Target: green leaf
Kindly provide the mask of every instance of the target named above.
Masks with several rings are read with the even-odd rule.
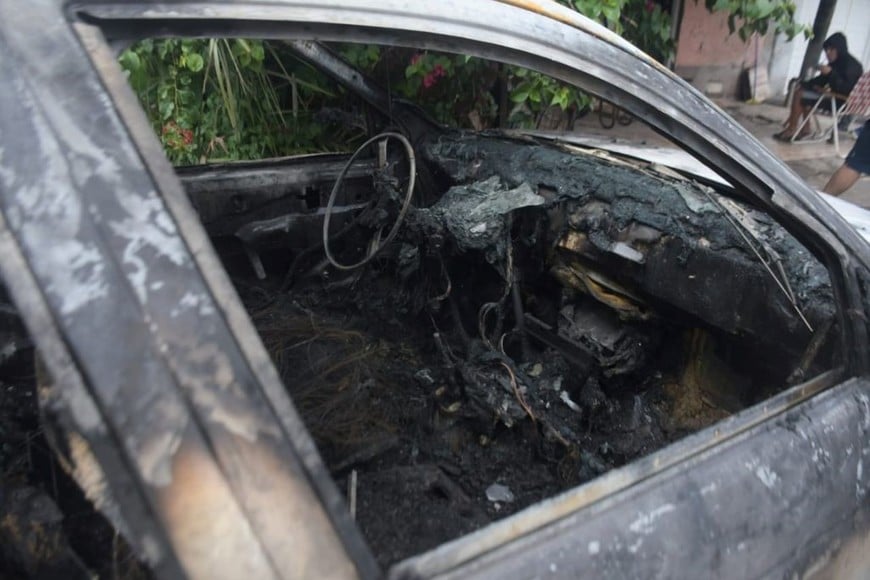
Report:
[[[190,90],[182,90],[178,92],[179,99],[183,105],[187,105],[191,104],[195,101],[196,97],[195,93]]]
[[[170,50],[169,46],[167,42],[161,42],[157,44],[157,49],[159,60],[165,61],[168,54]]]
[[[159,106],[159,110],[162,120],[168,120],[172,115],[175,110],[175,103],[170,100],[165,100],[160,102]]]
[[[570,91],[567,87],[563,87],[556,92],[553,96],[551,100],[550,105],[557,105],[563,110],[567,109],[570,101]]]
[[[757,11],[755,17],[760,19],[764,19],[769,17],[773,14],[776,9],[774,3],[769,0],[756,0],[756,5]]]
[[[529,92],[527,88],[526,90],[522,90],[511,93],[510,98],[513,102],[517,103],[521,103],[526,101],[529,97]]]
[[[251,45],[251,56],[254,61],[259,63],[264,61],[265,57],[264,46],[263,48],[262,42],[257,42]]]
[[[602,8],[602,12],[608,23],[614,23],[619,21],[620,10],[616,7],[612,6],[607,6]]]
[[[196,52],[192,54],[188,54],[186,58],[186,65],[188,69],[192,72],[198,72],[202,70],[204,66],[204,60],[202,56]]]
[[[141,68],[142,64],[138,55],[131,50],[127,49],[121,55],[119,60],[122,67],[124,69],[131,72],[136,72]]]

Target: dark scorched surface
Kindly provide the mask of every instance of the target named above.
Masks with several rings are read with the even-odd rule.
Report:
[[[722,195],[705,186],[642,167],[525,140],[455,134],[424,145],[421,156],[453,184],[468,184],[499,176],[508,188],[527,184],[545,198],[550,211],[549,243],[560,248],[558,261],[569,267],[578,264],[602,273],[636,293],[660,311],[674,307],[732,335],[744,336],[790,355],[801,353],[811,335],[788,296],[789,292],[813,329],[821,327],[834,316],[834,303],[827,269],[807,250],[766,214]],[[780,281],[768,271],[765,261]]]

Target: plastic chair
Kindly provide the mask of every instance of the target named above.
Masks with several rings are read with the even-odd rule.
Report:
[[[825,90],[802,121],[791,138],[791,143],[812,143],[833,140],[837,154],[841,155],[839,144],[840,131],[847,132],[853,118],[870,117],[870,70],[862,75],[848,97],[829,90]],[[816,116],[816,112],[825,100],[829,100],[832,119],[831,127],[824,132],[820,132],[820,124]],[[812,133],[818,137],[797,141],[797,137],[809,122],[814,123],[815,129]],[[846,102],[842,107],[838,107],[838,99]]]

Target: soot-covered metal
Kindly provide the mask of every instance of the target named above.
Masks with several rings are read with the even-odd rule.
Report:
[[[708,567],[724,577],[805,570],[866,537],[867,447],[866,343],[867,253],[844,223],[712,104],[588,22],[525,2],[446,2],[442,21],[410,2],[300,3],[124,3],[71,8],[53,0],[38,0],[26,13],[0,1],[1,124],[16,141],[1,143],[0,271],[50,370],[40,380],[45,425],[67,468],[149,567],[164,577],[378,577],[383,566],[435,548],[392,569],[394,577],[556,572],[617,577]],[[388,42],[494,56],[575,82],[631,111],[722,171],[744,203],[660,168],[526,139],[447,132],[375,87],[314,43],[297,43],[296,49],[372,106],[370,131],[401,131],[413,145],[403,157],[378,144],[343,171],[345,155],[179,170],[187,200],[105,43],[142,34],[227,34],[227,27],[263,36]],[[39,509],[22,519],[49,522],[61,556],[68,556],[53,509]],[[208,233],[260,336],[258,341],[203,230]],[[47,505],[29,492],[8,495],[18,507]],[[813,248],[811,254],[758,207],[764,207]],[[17,547],[32,545],[25,534],[5,534]],[[334,483],[348,487],[346,507]],[[485,525],[486,531],[443,545]],[[414,205],[405,211],[405,187]]]

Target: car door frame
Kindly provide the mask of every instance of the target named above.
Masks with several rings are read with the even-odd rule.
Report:
[[[358,575],[368,578],[379,574],[356,529],[343,514],[343,505],[263,349],[159,145],[118,68],[107,42],[147,35],[229,35],[378,42],[458,50],[537,69],[567,81],[578,83],[648,121],[657,130],[681,141],[696,156],[717,167],[730,182],[742,185],[755,202],[780,220],[828,265],[839,306],[844,358],[843,368],[833,371],[576,490],[530,508],[519,515],[396,567],[395,574],[438,575],[482,564],[490,554],[523,560],[536,534],[565,528],[565,521],[607,504],[630,506],[644,482],[660,482],[701,457],[714,457],[734,444],[743,449],[752,432],[761,442],[776,422],[811,412],[825,401],[860,398],[867,388],[866,380],[843,380],[867,372],[867,330],[865,322],[843,314],[864,309],[855,267],[867,268],[868,256],[856,234],[798,178],[701,95],[599,27],[550,6],[560,20],[510,4],[482,3],[485,14],[472,14],[458,2],[449,2],[436,27],[424,11],[398,1],[363,2],[184,3],[81,3],[64,6],[42,1],[47,27],[70,26],[81,46],[70,48],[87,55],[102,87],[97,88],[90,77],[86,94],[95,99],[104,91],[111,97],[100,104],[118,138],[133,146],[125,152],[129,170],[148,177],[121,193],[155,200],[141,189],[149,179],[160,193],[158,214],[171,216],[194,270],[209,294],[205,299],[224,322],[221,333],[265,394],[265,415],[280,425],[285,445],[277,455],[295,463],[294,474],[314,490]],[[88,341],[73,332],[78,311],[50,288],[60,280],[38,258],[57,237],[46,231],[35,237],[21,229],[23,200],[14,200],[9,186],[3,188],[5,205],[0,226],[0,246],[12,259],[0,266],[25,317],[56,378],[67,394],[67,424],[81,429],[83,418],[74,411],[76,405],[96,407],[104,416],[112,411],[117,395],[102,389],[88,357],[99,356],[99,340]],[[0,40],[14,38],[34,46],[12,51],[35,76],[18,80],[20,93],[42,107],[42,116],[49,128],[58,128],[55,139],[29,151],[61,157],[76,147],[60,131],[67,120],[34,97],[36,88],[60,88],[50,71],[40,70],[37,60],[52,49],[0,27]],[[141,514],[138,552],[148,554],[150,543],[172,553],[175,540],[161,531],[167,522],[153,515],[160,503],[148,495],[124,505],[130,514]],[[129,477],[131,456],[121,457],[103,432],[82,431],[114,487],[142,485]],[[181,391],[180,369],[192,360],[170,361],[160,349],[162,328],[145,314],[139,329],[155,347],[155,360],[163,360]],[[484,24],[496,16],[532,19],[538,39],[506,26],[495,29]],[[854,407],[858,415],[838,411],[836,403],[819,412],[835,413],[847,424],[863,425],[862,404]],[[171,578],[191,571],[172,557],[159,572]],[[165,297],[152,301],[148,290],[139,301],[158,310],[171,307]],[[218,435],[202,427],[204,447],[216,450]],[[129,287],[136,272],[119,268],[118,285]],[[836,481],[866,490],[866,480],[859,476]],[[845,437],[861,455],[867,450],[851,431]],[[227,458],[214,451],[210,456],[227,473]],[[99,232],[100,208],[88,209]],[[321,557],[331,552],[319,545],[308,557]],[[116,447],[120,438],[118,421],[111,430]],[[23,216],[47,215],[45,206]],[[515,42],[511,50],[498,44],[509,38]],[[79,184],[69,195],[85,197]],[[243,481],[229,486],[240,496]],[[568,38],[573,53],[558,46]],[[75,103],[58,105],[77,113]],[[826,434],[820,433],[814,443],[821,446]],[[505,528],[520,532],[505,538]],[[61,149],[46,153],[52,142]],[[33,113],[26,105],[16,110]]]

